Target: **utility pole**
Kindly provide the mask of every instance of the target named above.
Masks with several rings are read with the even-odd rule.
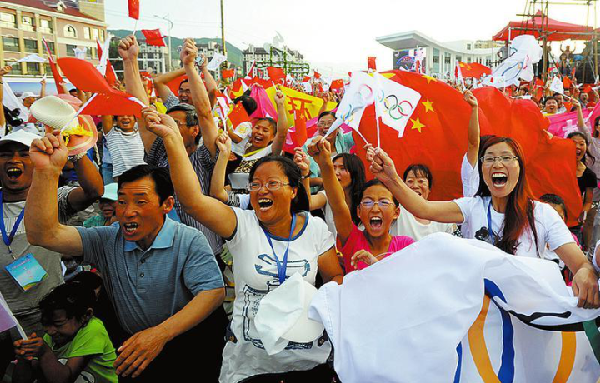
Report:
[[[226,45],[224,27],[224,11],[223,0],[220,0],[221,14],[221,23],[222,37],[222,41],[223,53],[226,57],[227,56],[227,52]]]
[[[169,18],[169,17],[168,13],[166,16],[162,16],[154,15],[155,18],[163,19],[163,20],[167,21],[168,25],[168,58],[167,69],[169,72],[172,71],[172,63],[171,52],[172,48],[171,41],[171,30],[174,24],[173,23]]]

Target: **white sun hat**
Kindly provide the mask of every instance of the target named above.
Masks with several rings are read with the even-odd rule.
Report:
[[[55,96],[48,96],[38,100],[31,105],[30,110],[31,115],[38,121],[50,127],[54,130],[60,130],[68,125],[73,127],[77,126],[76,112],[69,103]]]
[[[22,93],[21,98],[24,99],[29,97],[33,97],[36,98],[40,96],[38,95],[37,95],[32,92],[27,91]]]
[[[317,291],[315,287],[303,279],[301,274],[297,273],[286,279],[283,284],[267,294],[260,302],[257,314],[254,319],[254,324],[266,351],[270,355],[280,352],[291,342],[306,343],[315,341],[323,334],[324,326],[319,322],[314,321],[308,318],[308,309],[313,298]]]

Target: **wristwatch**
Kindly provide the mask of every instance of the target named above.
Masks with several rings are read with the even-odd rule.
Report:
[[[87,152],[85,151],[78,154],[70,156],[68,156],[68,160],[72,162],[74,164],[87,155]]]

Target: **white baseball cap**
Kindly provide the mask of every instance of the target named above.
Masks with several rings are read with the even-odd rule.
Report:
[[[24,130],[18,130],[7,135],[0,139],[0,145],[9,142],[15,142],[20,143],[28,147],[30,147],[32,143],[35,139],[39,138],[39,136],[33,133],[28,132]]]

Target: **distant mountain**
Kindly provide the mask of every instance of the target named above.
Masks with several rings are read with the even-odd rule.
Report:
[[[227,41],[226,45],[228,57],[228,61],[236,67],[242,67],[243,59],[243,54],[241,50]],[[183,45],[183,39],[171,36],[171,53],[172,57],[179,57],[178,47]],[[221,38],[196,38],[195,40],[197,44],[204,44],[208,42],[215,42],[221,44]],[[109,30],[108,32],[117,37],[122,38],[132,33],[128,30]],[[136,38],[140,39],[144,38],[141,31],[136,31]],[[165,37],[165,43],[167,43],[167,37]]]

